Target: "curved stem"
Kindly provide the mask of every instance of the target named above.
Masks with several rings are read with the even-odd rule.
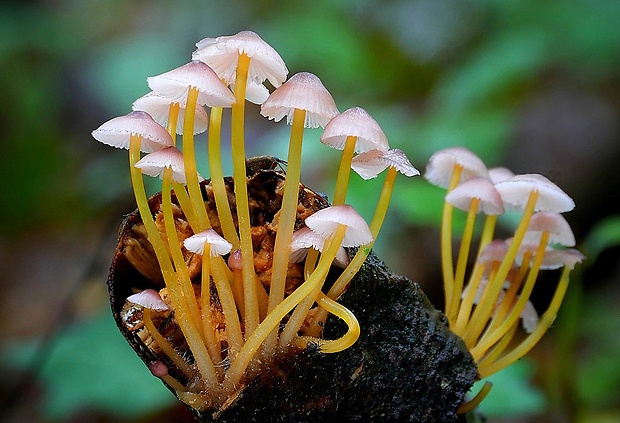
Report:
[[[211,310],[211,291],[210,287],[211,283],[210,266],[210,245],[205,242],[202,260],[201,285],[201,303],[203,332],[205,336],[206,344],[213,363],[220,363],[222,359],[220,344],[216,341]],[[219,376],[221,376],[221,369],[217,368]]]
[[[477,254],[477,257],[479,257],[482,251],[493,239],[494,232],[498,216],[499,215],[486,215],[481,235],[480,242]]]
[[[480,404],[486,397],[490,391],[493,385],[490,381],[485,381],[483,386],[475,397],[471,400],[460,405],[457,411],[457,414],[464,414],[472,410]]]
[[[483,277],[486,266],[487,265],[476,263],[469,282],[466,295],[460,305],[455,325],[451,325],[451,330],[456,334],[464,338],[464,331],[468,323],[476,296],[479,287]]]
[[[180,103],[176,102],[169,105],[169,110],[167,124],[166,128],[172,139],[174,145],[176,145],[176,138],[177,126],[178,118],[180,110]]]
[[[325,278],[341,244],[346,230],[345,226],[339,225],[338,229],[321,256],[318,266],[312,276],[296,289],[292,294],[287,297],[271,311],[259,326],[247,340],[245,344],[231,365],[225,377],[224,384],[224,390],[229,391],[238,385],[248,365],[256,353],[261,344],[278,325],[283,318],[298,304],[313,291],[317,284],[323,283]]]
[[[354,153],[355,146],[358,138],[354,136],[348,136],[346,139],[345,146],[343,150],[337,178],[333,201],[333,205],[340,205],[345,204],[346,195],[351,167],[352,160]]]
[[[295,344],[301,348],[306,348],[310,343],[314,343],[318,345],[322,353],[334,353],[342,351],[353,345],[359,337],[360,333],[360,326],[358,321],[354,314],[348,309],[319,291],[318,300],[319,306],[343,320],[348,326],[347,331],[343,336],[335,340],[326,340],[309,336],[303,336],[296,339]]]

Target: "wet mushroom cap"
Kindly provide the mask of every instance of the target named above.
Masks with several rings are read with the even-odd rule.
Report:
[[[167,124],[169,116],[170,105],[174,103],[170,99],[160,96],[152,91],[135,100],[132,106],[132,110],[137,111],[143,111],[149,113],[156,122],[165,127]],[[209,120],[207,112],[202,105],[197,104],[194,125],[194,133],[198,134],[207,130]],[[178,102],[180,105],[176,127],[176,131],[180,136],[183,132],[185,110],[185,98]]]
[[[459,209],[468,211],[471,203],[474,198],[479,199],[478,212],[482,212],[488,215],[499,215],[505,212],[501,196],[489,179],[482,177],[475,177],[464,182],[446,195],[445,200]]]
[[[345,146],[347,137],[352,136],[357,138],[354,151],[357,153],[362,153],[373,149],[384,151],[389,150],[389,144],[385,134],[377,122],[363,109],[359,107],[353,107],[336,116],[328,122],[320,138],[321,142],[331,147],[339,150],[343,150]]]
[[[290,246],[290,252],[289,261],[296,263],[303,261],[307,255],[307,251],[310,247],[322,252],[326,239],[306,226],[293,233],[292,240]],[[334,260],[334,264],[340,267],[345,267],[349,262],[349,258],[345,249],[341,245]]]
[[[148,113],[141,111],[132,111],[126,115],[113,118],[103,124],[98,128],[92,132],[92,136],[100,142],[118,148],[129,149],[130,140],[132,135],[137,135],[142,137],[141,146],[141,151],[148,153],[173,145],[172,139],[166,130],[151,117]]]
[[[163,173],[166,168],[172,168],[172,180],[182,184],[186,183],[185,169],[183,156],[180,150],[175,147],[167,147],[149,154],[145,156],[136,163],[134,167],[141,169],[142,173],[150,176],[163,178]],[[198,177],[199,181],[203,181],[204,179],[200,174]]]
[[[276,50],[267,43],[257,34],[251,31],[243,31],[231,36],[222,36],[215,38],[204,38],[196,44],[197,49],[192,55],[192,60],[200,60],[207,64],[228,84],[234,83],[236,78],[236,71],[239,54],[243,53],[251,58],[247,79],[255,84],[261,84],[267,79],[276,89],[285,81],[288,74],[288,70],[283,60]]]
[[[343,247],[353,247],[367,244],[372,242],[373,238],[369,228],[364,219],[349,205],[339,205],[325,208],[320,210],[305,219],[305,223],[308,227],[325,238],[330,238],[335,232],[339,225],[345,225],[347,229],[342,244]]]
[[[146,289],[142,291],[127,297],[127,301],[155,311],[166,311],[169,309],[168,305],[164,302],[159,294],[156,290],[152,289]]]
[[[189,251],[202,255],[204,252],[205,243],[210,245],[210,255],[213,257],[228,254],[232,248],[232,244],[227,241],[212,229],[209,229],[193,235],[185,239],[183,243],[184,247]]]
[[[488,177],[488,171],[485,165],[480,158],[468,149],[461,147],[452,147],[437,152],[432,155],[429,160],[424,177],[431,183],[443,188],[447,188],[456,164],[463,167],[460,179],[460,183],[475,177]]]
[[[569,247],[575,246],[576,242],[573,232],[569,224],[561,214],[552,212],[537,212],[531,218],[524,240],[527,241],[537,242],[540,238],[541,233],[545,231],[550,233],[549,242],[558,244]]]
[[[555,184],[543,176],[536,174],[524,174],[522,175],[517,175],[508,180],[496,184],[495,187],[499,192],[502,197],[505,207],[509,207],[518,210],[522,210],[525,206],[531,192],[538,191],[538,197],[534,211],[549,211],[559,213],[567,212],[573,209],[575,205],[573,200]]]
[[[399,149],[390,149],[386,151],[372,150],[362,153],[354,157],[350,167],[364,179],[368,180],[376,177],[388,167],[391,167],[408,177],[419,175],[419,172],[410,162],[403,151]]]
[[[196,88],[199,92],[197,103],[202,105],[206,105],[212,107],[231,107],[235,102],[235,97],[228,87],[224,84],[213,70],[204,63],[198,60],[194,60],[177,68],[159,75],[147,78],[147,83],[150,88],[159,95],[167,98],[175,102],[183,102],[187,97],[189,87]]]
[[[283,117],[287,116],[287,124],[291,124],[295,109],[306,110],[306,115],[304,126],[310,128],[325,127],[326,124],[339,113],[333,98],[316,75],[306,72],[301,72],[294,75],[280,87],[275,90],[261,106],[261,114],[271,120],[280,121]]]

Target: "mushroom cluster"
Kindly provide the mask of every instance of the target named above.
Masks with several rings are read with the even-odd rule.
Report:
[[[151,92],[135,101],[131,113],[109,120],[91,133],[96,140],[115,147],[128,149],[132,184],[145,237],[157,263],[155,272],[136,266],[143,276],[163,280],[160,290],[134,288],[135,293],[127,297],[123,322],[129,330],[137,332],[157,358],[148,367],[177,393],[178,397],[196,410],[219,410],[257,375],[276,360],[315,345],[322,353],[336,353],[356,343],[361,328],[352,312],[337,302],[369,253],[385,216],[397,171],[411,177],[419,173],[400,150],[389,150],[388,140],[376,121],[364,110],[356,107],[340,114],[333,98],[317,76],[303,71],[287,79],[288,69],[278,53],[255,33],[246,30],[235,35],[201,39],[189,63],[146,80]],[[291,131],[286,172],[281,172],[279,208],[266,225],[275,233],[264,260],[264,238],[254,223],[256,211],[248,192],[248,162],[245,153],[244,125],[246,100],[261,105],[261,115],[278,122],[286,116]],[[325,127],[321,142],[343,152],[332,204],[300,216],[300,173],[304,128]],[[375,216],[370,226],[345,200],[351,167],[364,178],[375,177],[386,168],[390,168]],[[233,178],[223,177],[220,132],[224,108],[231,108],[231,147]],[[197,171],[194,135],[208,130],[208,181]],[[330,312],[346,323],[348,330],[340,339],[323,339],[322,332]],[[156,209],[145,193],[143,175],[162,178],[160,203]],[[323,288],[333,268],[339,268],[338,277],[325,293]],[[301,282],[289,285],[299,267]],[[347,248],[360,247],[351,259]],[[265,81],[276,87],[270,94]]]
[[[537,174],[515,175],[506,168],[489,169],[473,152],[461,147],[454,147],[437,152],[430,158],[424,177],[434,185],[447,189],[444,205],[441,232],[442,271],[444,283],[445,311],[450,329],[463,339],[477,363],[480,377],[484,378],[504,368],[524,356],[541,338],[554,321],[568,286],[570,271],[586,257],[574,248],[575,238],[569,225],[561,214],[574,209],[574,202],[566,193],[544,176]],[[563,268],[553,298],[541,318],[529,299],[541,270]],[[495,239],[494,235],[497,219],[507,210],[519,212],[521,220],[510,239]],[[468,212],[455,264],[452,251],[452,220],[455,208]],[[469,277],[465,279],[477,213],[485,215],[478,248]],[[516,345],[511,344],[520,320],[527,336]],[[476,400],[466,406],[467,410],[480,402],[492,386],[487,381]]]
[[[300,72],[287,79],[288,69],[279,54],[253,31],[244,31],[235,35],[201,39],[189,63],[146,80],[151,91],[134,102],[131,113],[109,120],[91,133],[99,142],[129,150],[130,175],[139,214],[133,215],[132,238],[120,240],[114,264],[129,262],[134,283],[119,294],[123,315],[113,308],[117,322],[130,342],[139,339],[136,351],[148,360],[148,368],[194,410],[218,413],[226,409],[257,376],[274,368],[273,363],[310,348],[321,353],[337,353],[354,345],[363,330],[353,312],[338,302],[367,258],[385,220],[397,173],[410,177],[419,175],[402,150],[391,148],[379,124],[362,108],[354,107],[340,113],[330,93],[315,74]],[[505,168],[489,169],[473,152],[456,146],[432,155],[425,174],[427,181],[447,189],[442,218],[441,248],[446,314],[450,329],[461,338],[477,364],[480,378],[491,375],[526,354],[552,324],[567,288],[571,269],[584,258],[575,248],[573,232],[561,214],[571,210],[575,204],[561,189],[541,175],[514,175]],[[321,143],[342,152],[331,204],[299,182],[304,129],[322,127]],[[260,104],[260,115],[277,122],[285,118],[291,128],[287,160],[245,157],[245,101]],[[345,200],[352,168],[362,179],[374,178],[387,169],[383,186],[370,226]],[[563,268],[552,301],[540,319],[529,299],[541,270]],[[509,240],[494,239],[497,218],[508,209],[521,211],[521,221]],[[230,109],[230,146],[233,176],[223,176],[221,134],[224,109]],[[207,131],[208,180],[198,172],[194,135]],[[455,208],[468,212],[455,264],[452,221]],[[330,314],[343,321],[348,329],[337,339],[325,339],[323,335]],[[486,215],[473,264],[467,279],[477,213]],[[149,199],[144,187],[144,175],[161,178],[161,193]],[[462,405],[463,413],[483,399],[491,385],[487,383],[473,401]],[[520,320],[528,336],[515,347],[512,342]]]

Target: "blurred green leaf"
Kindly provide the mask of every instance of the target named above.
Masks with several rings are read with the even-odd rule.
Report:
[[[615,215],[600,221],[592,228],[583,244],[584,250],[593,263],[601,252],[609,248],[620,246],[620,215]]]
[[[152,375],[127,344],[115,325],[110,313],[106,311],[92,320],[73,325],[55,339],[49,352],[46,356],[40,376],[45,387],[45,414],[52,419],[65,419],[74,413],[86,407],[126,418],[135,417],[151,413],[171,405],[176,401],[173,395]],[[2,350],[0,355],[5,363],[27,371],[31,366],[39,345],[38,339],[27,342],[13,343]]]

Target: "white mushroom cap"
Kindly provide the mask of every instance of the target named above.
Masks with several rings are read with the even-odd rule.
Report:
[[[142,137],[141,146],[141,151],[149,153],[174,144],[172,139],[166,130],[151,117],[148,113],[141,111],[133,111],[126,115],[114,118],[106,122],[92,132],[92,136],[97,140],[105,144],[118,148],[129,149],[131,135],[138,135]]]
[[[210,254],[212,257],[224,255],[230,252],[232,248],[232,244],[218,234],[213,229],[209,229],[193,235],[185,239],[183,243],[184,247],[189,251],[202,255],[204,252],[205,243],[210,245]]]
[[[292,240],[290,246],[290,252],[289,261],[296,263],[303,261],[307,254],[308,249],[312,248],[322,252],[326,239],[306,226],[293,233]],[[334,260],[334,264],[342,268],[346,267],[350,261],[346,250],[341,245]]]
[[[186,183],[185,169],[183,156],[180,150],[175,147],[166,147],[166,148],[156,151],[145,156],[136,163],[134,167],[141,169],[142,173],[150,176],[163,178],[163,173],[166,168],[172,168],[172,181],[180,183]],[[202,176],[198,175],[199,182],[205,179]]]
[[[156,76],[147,78],[147,83],[150,88],[159,95],[167,98],[175,102],[182,102],[187,98],[189,87],[195,87],[199,92],[197,103],[202,105],[206,105],[212,107],[231,107],[236,101],[234,95],[211,68],[201,61],[195,60],[172,70]]]
[[[576,242],[572,229],[566,220],[561,214],[552,212],[537,212],[532,217],[528,226],[524,241],[527,242],[539,242],[542,232],[546,231],[550,233],[549,242],[554,243],[570,247],[574,246]]]
[[[532,333],[536,328],[538,324],[539,320],[539,316],[532,302],[528,300],[525,304],[524,308],[520,315],[522,322],[522,326],[526,333]],[[517,301],[520,296],[516,296]]]
[[[158,95],[152,91],[135,100],[132,106],[132,110],[143,111],[148,113],[161,125],[165,127],[167,124],[169,116],[170,105],[174,103],[169,99]],[[209,118],[207,113],[202,105],[197,104],[196,108],[194,124],[194,133],[197,134],[204,132],[208,127]],[[182,134],[183,130],[185,111],[185,99],[178,102],[180,105],[177,122],[176,129],[177,134]]]
[[[279,122],[285,115],[287,118],[287,124],[291,124],[295,109],[306,110],[306,115],[304,126],[309,128],[324,127],[333,118],[339,113],[333,98],[316,75],[305,72],[301,72],[294,75],[286,82],[274,91],[265,102],[261,105],[261,114],[266,117]]]
[[[475,177],[464,182],[446,195],[445,201],[462,210],[468,211],[470,207],[471,201],[475,198],[479,199],[478,212],[482,212],[488,215],[498,215],[504,213],[504,209],[502,199],[499,193],[495,188],[493,184],[489,179],[482,177]]]
[[[455,165],[459,165],[463,167],[459,184],[474,177],[489,177],[487,168],[480,158],[468,149],[461,147],[452,147],[437,152],[432,155],[429,160],[424,177],[433,184],[444,188],[448,187]]]
[[[494,261],[502,262],[507,253],[509,248],[509,244],[505,240],[495,239],[483,248],[477,260],[479,264],[488,264]]]
[[[399,149],[390,149],[386,151],[376,150],[371,150],[359,154],[352,159],[351,168],[365,180],[371,179],[376,177],[388,167],[392,167],[404,175],[409,177],[419,175],[419,172],[410,162],[403,151]]]
[[[331,147],[339,150],[343,150],[345,146],[347,137],[352,136],[357,137],[354,152],[361,153],[374,149],[383,151],[387,151],[389,147],[387,138],[380,126],[365,110],[359,107],[353,107],[336,116],[328,122],[323,133],[320,138],[321,142]]]
[[[268,89],[264,85],[255,83],[250,81],[246,87],[246,100],[254,104],[260,105],[269,97],[270,93]],[[234,84],[231,84],[231,89],[234,93]]]
[[[488,169],[489,177],[494,184],[507,180],[511,178],[515,175],[511,170],[505,167],[497,167]]]
[[[575,249],[567,249],[563,250],[556,250],[546,251],[541,268],[550,269],[557,269],[565,266],[572,270],[578,262],[580,263],[587,258],[582,253]]]
[[[550,211],[558,213],[562,213],[572,210],[575,205],[573,200],[563,191],[556,185],[542,175],[534,174],[525,174],[521,175],[517,175],[508,180],[498,183],[495,187],[500,193],[504,202],[505,207],[510,207],[521,211],[525,206],[531,192],[538,191],[539,195],[535,207],[535,211]]]
[[[261,84],[267,79],[276,89],[285,81],[288,74],[288,69],[279,54],[257,34],[251,31],[243,31],[231,36],[222,36],[215,38],[206,38],[196,43],[197,50],[192,55],[192,60],[201,60],[210,66],[227,84],[235,83],[238,57],[242,52],[251,58],[248,74],[248,80],[256,84]]]
[[[127,301],[155,311],[167,311],[169,308],[167,304],[163,301],[160,295],[156,290],[152,289],[145,289],[145,290],[127,297]]]
[[[305,223],[310,229],[319,234],[324,238],[330,238],[335,232],[339,225],[345,225],[347,228],[343,241],[341,245],[345,247],[353,247],[367,244],[373,241],[373,237],[367,224],[363,218],[358,214],[352,206],[348,205],[339,205],[325,208],[318,211],[306,218]]]

